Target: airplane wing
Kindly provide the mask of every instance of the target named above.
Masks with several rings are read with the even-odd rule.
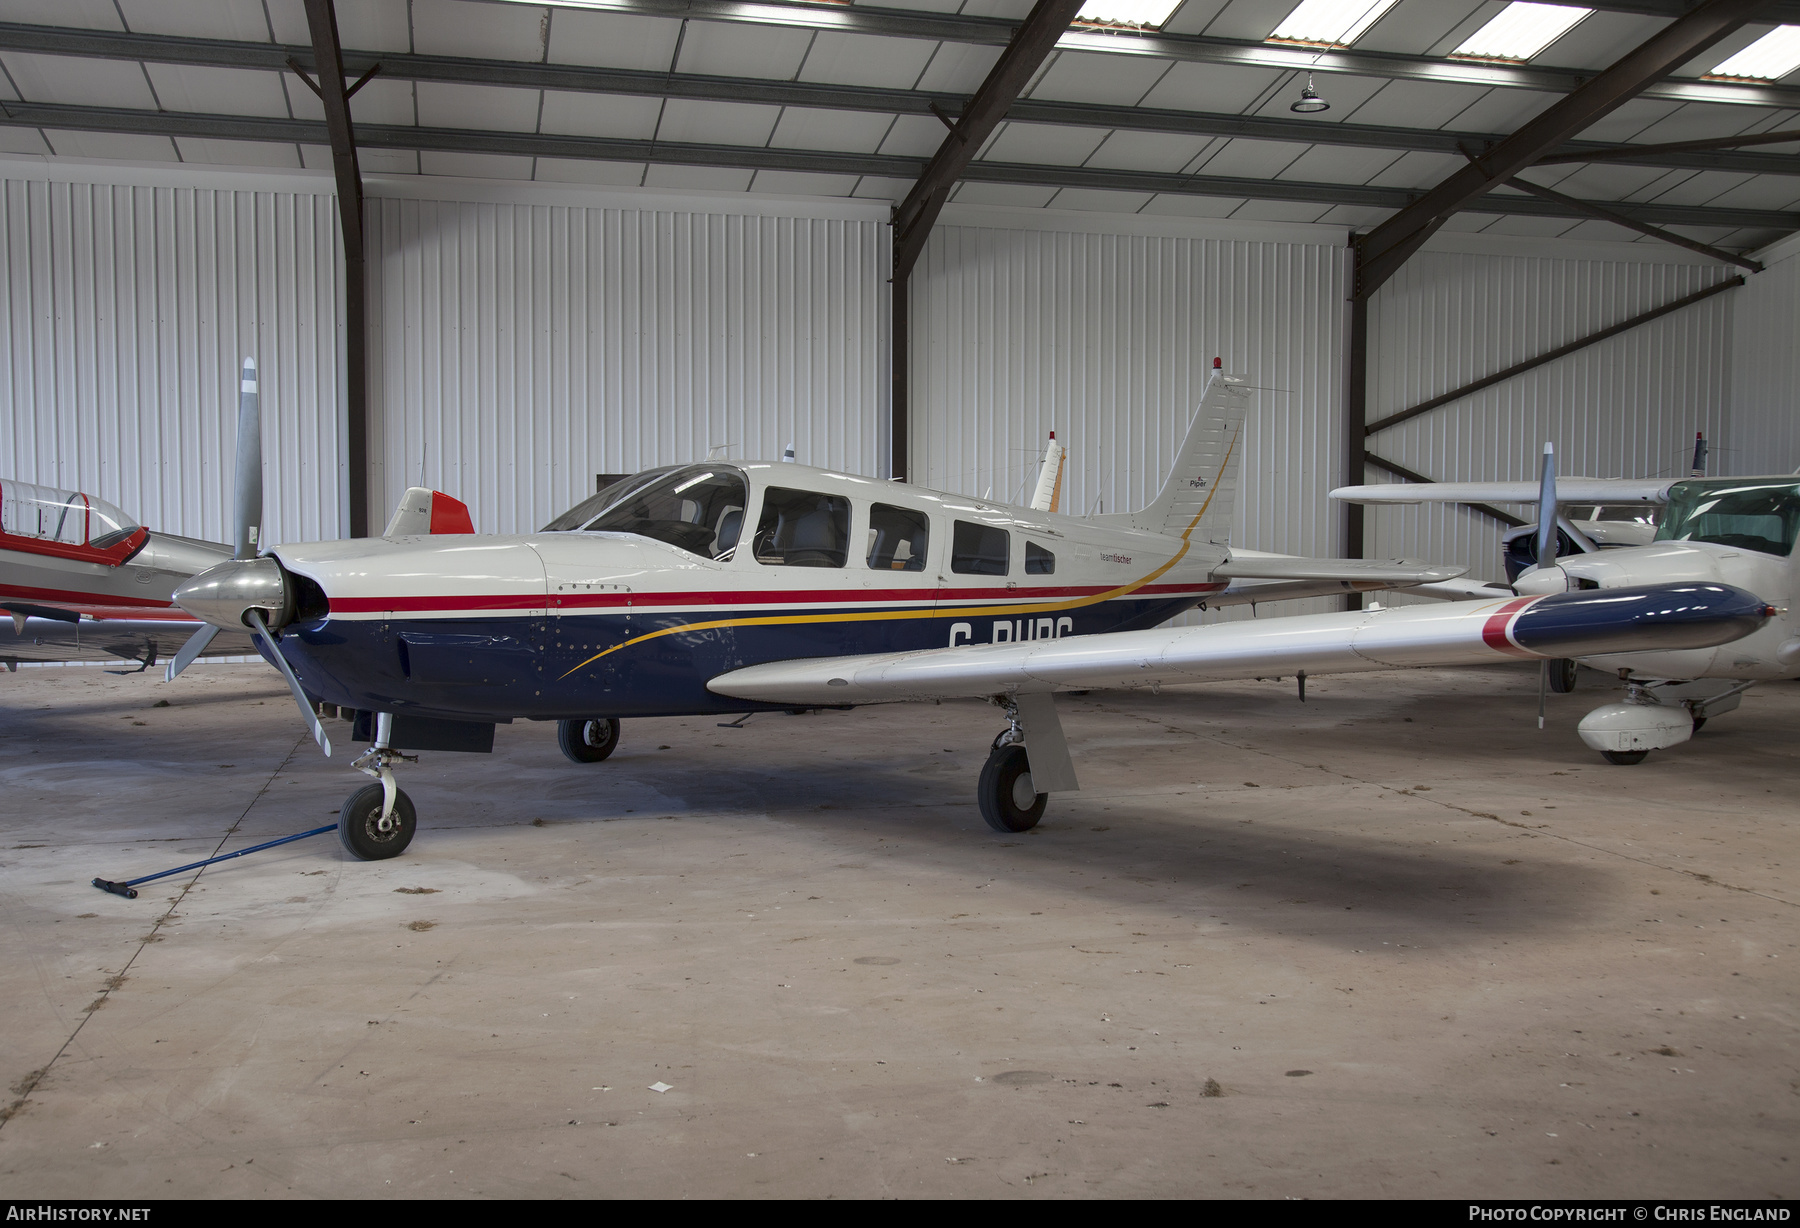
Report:
[[[135,622],[187,624],[190,630],[200,625],[199,620],[178,607],[117,604],[82,601],[19,601],[0,596],[0,610],[18,616],[39,618],[65,622],[126,620]]]
[[[742,699],[794,705],[840,705],[1052,692],[1060,688],[1140,687],[1282,675],[1358,672],[1391,668],[1452,666],[1706,646],[1729,642],[1756,630],[1772,611],[1759,597],[1727,585],[1693,583],[1656,585],[1319,615],[873,655],[796,660],[758,665],[722,674],[707,684],[712,692]]]
[[[1229,559],[1212,570],[1215,578],[1287,581],[1344,581],[1353,584],[1377,584],[1385,586],[1403,586],[1452,580],[1469,570],[1462,566],[1430,565],[1408,560],[1376,560],[1329,558],[1312,558],[1234,551]]]
[[[1329,493],[1333,500],[1365,504],[1415,504],[1433,502],[1538,503],[1540,484],[1534,481],[1511,482],[1451,482],[1374,484],[1335,488]],[[1556,496],[1561,504],[1621,505],[1666,503],[1669,489],[1677,479],[1614,479],[1559,477],[1556,481]]]

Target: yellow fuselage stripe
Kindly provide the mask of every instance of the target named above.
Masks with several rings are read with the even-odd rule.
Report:
[[[559,677],[559,681],[616,651],[663,636],[734,627],[863,621],[887,621],[926,618],[964,618],[1053,613],[1093,605],[1127,596],[1160,578],[1177,565],[1189,550],[1189,536],[1207,510],[1218,488],[1218,478],[1228,463],[1242,429],[1241,422],[1221,463],[1205,502],[1181,534],[1181,546],[1171,559],[1158,568],[1134,582],[1095,595],[1058,602],[920,610],[889,610],[743,617],[684,624],[639,635],[591,656]]]

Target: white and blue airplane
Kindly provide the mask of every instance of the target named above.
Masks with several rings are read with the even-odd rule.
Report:
[[[578,763],[605,759],[617,743],[620,718],[756,712],[968,697],[991,699],[1007,716],[980,777],[977,801],[991,827],[1013,833],[1036,825],[1051,793],[1080,787],[1052,697],[1059,690],[1553,658],[1596,651],[1701,649],[1754,632],[1770,614],[1761,599],[1725,584],[1691,583],[1170,628],[1158,625],[1206,601],[1242,599],[1251,580],[1292,596],[1451,578],[1458,568],[1241,554],[1227,542],[1250,387],[1218,365],[1159,497],[1136,512],[1079,518],[784,462],[701,463],[644,472],[597,495],[535,534],[428,535],[432,491],[412,491],[383,538],[289,545],[217,565],[177,589],[175,601],[214,628],[252,630],[262,653],[284,673],[321,748],[331,751],[316,702],[354,711],[371,748],[352,765],[374,778],[343,805],[338,834],[352,855],[371,860],[398,855],[414,835],[416,812],[391,771],[407,749],[491,750],[494,724],[519,719],[558,721],[562,749]]]
[[[1550,688],[1564,693],[1574,686],[1576,662],[1619,676],[1627,688],[1623,702],[1604,705],[1585,715],[1577,730],[1585,743],[1615,765],[1639,764],[1651,751],[1687,741],[1707,720],[1738,707],[1742,694],[1759,682],[1800,677],[1800,565],[1793,552],[1800,529],[1800,475],[1727,478],[1619,478],[1557,477],[1554,446],[1546,443],[1539,482],[1504,481],[1375,484],[1332,490],[1334,500],[1380,505],[1458,502],[1537,504],[1536,546],[1525,554],[1529,565],[1508,584],[1451,580],[1420,587],[1422,596],[1457,598],[1484,591],[1536,595],[1590,592],[1599,595],[1654,584],[1720,584],[1757,594],[1771,606],[1771,617],[1751,635],[1709,647],[1593,650],[1571,654],[1549,670]],[[1571,506],[1658,511],[1649,540],[1630,545],[1597,541],[1565,513]],[[1559,558],[1559,541],[1569,541],[1577,552]]]

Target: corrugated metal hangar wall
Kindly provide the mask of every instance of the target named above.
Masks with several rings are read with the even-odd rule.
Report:
[[[886,473],[886,228],[880,205],[416,181],[370,185],[371,282],[380,366],[372,377],[372,490],[387,504],[420,475],[469,501],[483,531],[528,530],[590,490],[594,475],[696,458],[721,445],[734,457],[776,455],[791,441],[803,462]],[[914,278],[914,480],[954,490],[1016,497],[1050,428],[1071,447],[1067,508],[1120,510],[1154,490],[1215,354],[1263,388],[1245,459],[1240,545],[1311,554],[1340,550],[1325,489],[1340,478],[1347,258],[1341,229],[951,207]],[[317,176],[21,165],[0,168],[5,257],[0,475],[87,489],[174,533],[225,537],[236,357],[255,351],[265,374],[270,540],[339,536],[343,526],[335,217],[328,183]],[[1695,429],[1714,440],[1716,472],[1784,471],[1800,460],[1791,413],[1800,259],[1786,258],[1734,290],[1372,438],[1371,450],[1437,478],[1527,477],[1544,438],[1558,440],[1565,473],[1681,473]],[[1370,420],[1733,274],[1673,249],[1594,243],[1569,257],[1454,238],[1417,256],[1374,302]],[[1375,515],[1374,550],[1496,570],[1495,526],[1470,512],[1397,509]]]

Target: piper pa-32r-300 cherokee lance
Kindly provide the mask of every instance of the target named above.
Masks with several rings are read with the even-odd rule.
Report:
[[[988,697],[1008,715],[979,779],[980,810],[995,829],[1020,832],[1037,824],[1049,793],[1079,788],[1051,695],[1057,690],[1562,657],[1578,652],[1707,647],[1753,632],[1769,614],[1761,599],[1723,584],[1685,584],[1175,628],[1156,626],[1251,575],[1288,585],[1310,574],[1329,592],[1389,565],[1235,555],[1225,544],[1250,389],[1218,366],[1159,497],[1139,512],[1078,518],[786,463],[706,463],[650,472],[610,489],[537,533],[517,536],[416,536],[400,514],[385,538],[293,545],[215,566],[176,591],[181,606],[219,628],[251,627],[263,652],[284,673],[321,747],[331,750],[309,698],[371,714],[371,749],[353,765],[380,782],[360,788],[341,809],[339,837],[356,857],[393,857],[412,839],[416,812],[391,773],[402,749],[490,750],[496,721],[559,720],[563,747],[575,760],[603,760],[616,742],[619,717],[717,714],[962,697]],[[1421,569],[1408,583],[1458,571]]]

